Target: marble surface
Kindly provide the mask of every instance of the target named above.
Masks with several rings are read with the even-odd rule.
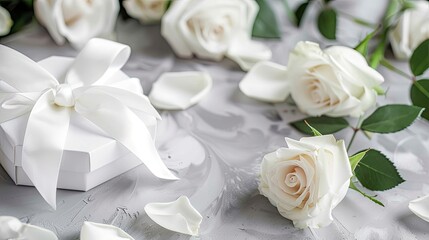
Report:
[[[0,215],[11,215],[29,223],[47,228],[55,232],[60,239],[74,240],[79,238],[79,231],[84,220],[112,224],[120,227],[137,239],[427,239],[428,224],[408,211],[408,201],[429,193],[429,123],[419,119],[411,128],[397,134],[375,135],[369,143],[364,136],[358,135],[350,154],[369,146],[382,150],[395,164],[406,182],[389,191],[375,193],[387,207],[380,207],[350,189],[344,201],[334,210],[335,221],[328,228],[296,230],[290,221],[281,217],[267,199],[258,195],[257,182],[259,167],[263,155],[285,145],[284,137],[299,138],[303,136],[289,126],[288,122],[305,117],[288,104],[271,105],[247,98],[238,89],[238,84],[244,74],[234,62],[227,60],[216,62],[176,58],[165,40],[161,37],[158,25],[141,26],[135,21],[120,21],[116,30],[117,40],[132,47],[132,57],[123,70],[130,76],[140,78],[146,94],[150,92],[151,85],[162,72],[195,70],[208,72],[214,80],[213,90],[199,104],[185,111],[161,111],[162,119],[158,133],[157,146],[164,161],[181,179],[175,182],[167,182],[154,178],[144,166],[140,166],[87,192],[58,190],[57,211],[52,210],[33,187],[15,186],[4,170],[0,167]],[[181,195],[186,195],[204,218],[199,237],[192,237],[165,230],[153,222],[144,212],[143,208],[147,202],[165,202],[174,200]],[[324,46],[335,44],[322,38],[315,29],[313,14],[317,5],[310,10],[302,29],[298,29],[288,22],[281,0],[269,2],[274,6],[283,34],[282,39],[265,41],[273,50],[275,62],[286,64],[288,53],[298,40],[311,40],[319,42]],[[77,51],[67,46],[56,46],[44,30],[35,25],[20,34],[3,40],[3,44],[13,47],[36,61],[52,55],[76,57]],[[382,16],[386,1],[366,1],[337,0],[336,8],[374,22]],[[380,70],[386,79],[384,87],[389,89],[387,96],[379,98],[379,104],[394,103],[409,103],[408,90],[410,86],[410,81],[381,68]],[[339,24],[340,33],[338,43],[352,46],[370,30],[356,25],[341,17]],[[348,128],[337,134],[338,138],[350,139],[352,131]],[[406,62],[393,62],[399,67],[408,71]]]

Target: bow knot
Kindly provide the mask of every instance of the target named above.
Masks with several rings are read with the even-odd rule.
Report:
[[[22,167],[34,185],[49,204],[55,208],[56,204],[56,192],[58,176],[69,130],[72,112],[88,120],[125,147],[142,161],[155,176],[165,179],[177,179],[168,169],[162,161],[157,151],[147,124],[154,123],[160,116],[143,93],[138,79],[131,79],[119,70],[129,58],[130,50],[128,46],[102,39],[91,39],[74,60],[62,58],[57,65],[49,63],[36,63],[27,57],[7,47],[0,45],[0,123],[22,116],[30,112],[22,145]],[[64,84],[60,84],[59,79],[63,79]]]
[[[59,84],[61,85],[57,85],[57,86],[54,93],[55,96],[54,101],[55,104],[62,107],[73,107],[75,104],[75,100],[73,94],[73,90],[70,84]]]

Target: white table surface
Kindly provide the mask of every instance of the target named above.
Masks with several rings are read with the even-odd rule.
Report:
[[[293,107],[284,104],[276,106],[247,98],[238,89],[238,84],[244,74],[233,61],[212,62],[194,59],[190,60],[176,58],[164,39],[160,35],[159,25],[141,26],[135,21],[119,22],[116,30],[117,40],[132,46],[132,57],[123,70],[131,76],[140,78],[146,94],[150,91],[151,85],[161,73],[169,71],[202,70],[210,73],[214,81],[213,89],[205,99],[197,105],[185,111],[160,111],[163,119],[160,125],[157,142],[159,151],[169,168],[179,175],[181,179],[175,182],[166,182],[155,179],[142,165],[87,192],[58,190],[57,211],[52,210],[33,187],[16,186],[4,170],[0,167],[0,215],[9,215],[17,217],[23,221],[53,230],[62,239],[77,240],[82,223],[87,220],[119,226],[137,239],[428,239],[429,225],[408,211],[408,201],[429,193],[429,124],[424,120],[419,120],[409,129],[396,134],[375,135],[370,143],[362,136],[358,136],[350,154],[369,146],[382,150],[395,164],[406,182],[391,190],[376,193],[386,207],[381,207],[350,190],[345,198],[334,211],[335,220],[330,226],[323,229],[296,229],[289,220],[282,218],[264,196],[257,195],[257,179],[260,163],[263,155],[285,145],[283,137],[301,138],[300,134],[286,123],[304,117],[295,111],[285,113],[284,109],[293,110]],[[143,209],[146,203],[172,201],[181,195],[187,195],[193,204],[204,216],[200,237],[191,237],[166,230],[156,224],[145,214]],[[273,61],[286,65],[288,53],[298,40],[311,40],[319,42],[324,46],[335,44],[327,41],[318,35],[311,12],[307,18],[302,29],[297,29],[287,21],[281,2],[273,0],[283,35],[282,39],[265,41],[274,52]],[[4,44],[13,47],[36,61],[52,55],[76,57],[77,51],[68,46],[56,46],[44,30],[36,25],[23,32],[4,40]],[[386,1],[370,1],[337,0],[335,6],[341,10],[374,22],[381,17]],[[379,98],[379,103],[409,103],[408,91],[411,82],[381,67],[380,71],[386,78],[385,88],[389,88],[388,96]],[[339,43],[352,46],[370,30],[358,27],[345,19],[340,19]],[[336,135],[348,141],[352,133],[349,128]],[[395,65],[407,71],[407,63],[394,61]]]

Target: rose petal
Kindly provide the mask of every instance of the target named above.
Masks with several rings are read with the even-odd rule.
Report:
[[[180,109],[182,110],[188,108],[201,100],[210,90],[212,86],[212,79],[207,73],[201,72],[179,72],[175,73],[164,73],[154,84],[151,92],[149,98],[153,105],[159,109],[176,110]]]
[[[39,240],[58,240],[57,236],[51,231],[48,230],[40,227],[28,224],[24,224],[24,228],[22,233],[22,237],[23,235],[24,239]]]
[[[13,24],[10,14],[6,9],[0,6],[0,36],[3,36],[8,34]]]
[[[161,26],[161,34],[167,41],[177,55],[181,57],[188,58],[192,57],[192,52],[186,41],[183,36],[183,34],[178,27],[178,19],[182,19],[181,18],[186,10],[186,9],[192,2],[192,0],[182,0],[178,1],[173,1],[172,5],[164,15],[162,19]]]
[[[58,240],[57,236],[52,232],[46,229],[32,225],[21,223],[18,219],[14,217],[4,216],[0,216],[0,235],[1,239],[19,239],[42,240]]]
[[[268,47],[261,43],[253,41],[250,38],[245,32],[238,34],[231,42],[227,54],[228,57],[238,63],[241,68],[246,71],[250,70],[253,66],[259,62],[263,61],[267,61],[271,59],[272,55],[271,51]]]
[[[172,231],[191,235],[195,236],[198,235],[199,228],[203,218],[199,212],[192,206],[188,198],[184,196],[182,196],[175,201],[167,203],[150,203],[146,205],[144,209],[150,218],[155,222],[161,226]]]
[[[409,204],[409,209],[415,214],[422,219],[428,222],[429,222],[429,195],[410,201]]]
[[[110,240],[134,240],[134,238],[129,235],[121,229],[111,225],[102,224],[90,222],[84,222],[84,223],[81,230],[80,237],[81,240],[93,240],[97,239]]]
[[[254,66],[239,84],[240,89],[244,94],[248,96],[262,101],[273,102],[281,102],[285,100],[289,94],[289,84],[286,80],[287,68],[281,65],[271,62],[260,62]]]

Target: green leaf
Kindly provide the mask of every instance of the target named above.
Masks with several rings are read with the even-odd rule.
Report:
[[[350,180],[350,184],[349,188],[354,190],[358,192],[375,203],[379,205],[384,207],[384,204],[375,198],[377,196],[371,196],[365,193],[356,187],[354,183],[351,181]]]
[[[167,4],[165,9],[167,10],[171,7],[172,1],[173,0],[167,0]]]
[[[423,110],[421,107],[407,105],[394,104],[390,105],[386,105],[379,108],[367,118],[362,122],[361,129],[365,131],[380,133],[391,133],[399,131],[405,129],[413,123],[417,117],[419,117]]]
[[[267,38],[280,38],[281,35],[279,29],[278,25],[277,20],[273,11],[266,1],[267,0],[256,0],[259,6],[259,11],[255,20],[252,33],[252,36],[256,37]]]
[[[307,2],[302,3],[295,11],[296,21],[296,25],[299,27],[301,23],[301,21],[309,4],[308,0]]]
[[[23,0],[23,1],[27,6],[32,7],[33,7],[33,0]]]
[[[318,130],[313,127],[306,121],[305,120],[305,124],[309,127],[312,132],[314,136],[322,136],[322,135]]]
[[[375,29],[375,30],[368,34],[367,35],[354,49],[359,52],[365,57],[367,56],[368,52],[368,45],[370,41],[374,36],[376,33],[378,29]]]
[[[414,75],[415,76],[419,76],[423,74],[429,67],[429,39],[427,39],[418,46],[414,51],[411,57],[409,62],[411,70]]]
[[[322,117],[311,117],[290,123],[292,127],[293,127],[299,131],[308,135],[312,135],[312,131],[308,127],[306,123],[311,124],[314,128],[319,129],[322,134],[331,134],[339,131],[349,126],[348,122],[343,118],[336,118],[324,116],[320,116]]]
[[[425,79],[414,82],[411,88],[410,94],[413,105],[425,108],[424,112],[422,113],[422,117],[428,120],[429,120],[429,81],[428,79]]]
[[[367,56],[368,52],[368,44],[371,39],[371,38],[368,34],[354,49],[360,53],[365,57]]]
[[[362,185],[368,189],[375,191],[382,191],[390,189],[398,185],[404,181],[391,161],[383,154],[377,150],[371,149],[366,152],[364,157],[360,160],[355,169],[355,175]]]
[[[320,32],[325,38],[333,40],[336,39],[336,32],[337,18],[337,14],[335,10],[330,8],[328,8],[321,11],[318,17],[317,24],[318,24],[318,28]]]
[[[365,150],[364,150],[357,153],[352,156],[349,157],[349,159],[351,166],[353,172],[358,164],[366,154],[369,150],[369,149]]]

